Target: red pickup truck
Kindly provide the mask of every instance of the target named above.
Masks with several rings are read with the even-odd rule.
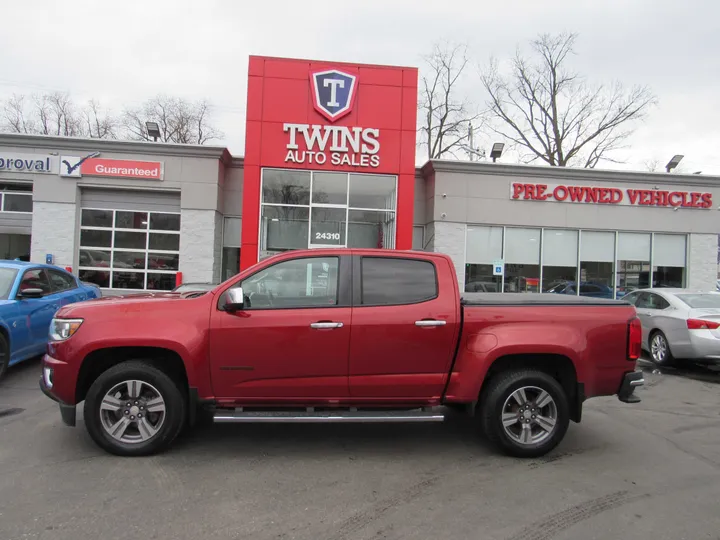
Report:
[[[63,307],[53,320],[40,384],[45,394],[59,402],[62,420],[75,426],[77,404],[84,401],[84,422],[93,440],[105,450],[118,455],[145,455],[166,448],[186,425],[192,425],[201,415],[219,422],[408,422],[443,421],[446,408],[466,410],[492,442],[509,455],[528,457],[546,454],[563,439],[570,421],[580,422],[583,402],[590,397],[616,394],[622,402],[638,402],[633,389],[643,383],[642,374],[634,370],[641,346],[641,327],[633,306],[620,301],[547,294],[470,294],[461,298],[452,261],[443,254],[381,250],[328,249],[288,252],[265,260],[207,292],[142,294],[104,298]]]

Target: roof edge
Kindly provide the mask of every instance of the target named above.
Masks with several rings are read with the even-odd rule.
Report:
[[[14,134],[0,134],[0,145],[13,146],[23,148],[58,150],[80,150],[90,148],[107,151],[155,155],[159,154],[164,155],[182,157],[202,157],[219,159],[224,163],[230,163],[232,158],[227,148],[223,146],[213,146],[137,141],[99,139],[40,135]]]
[[[596,181],[621,181],[631,183],[684,184],[720,187],[720,176],[636,171],[540,166],[447,160],[429,160],[420,168],[424,176],[437,172],[447,172],[511,176],[535,177],[547,179]]]

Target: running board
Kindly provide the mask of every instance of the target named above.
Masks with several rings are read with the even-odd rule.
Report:
[[[228,410],[214,412],[214,423],[350,423],[401,423],[424,422],[442,422],[446,417],[442,414],[423,410],[389,411],[316,411],[310,409],[306,412],[298,411],[275,411],[271,412],[251,411],[243,411],[243,409],[238,409],[234,411]]]

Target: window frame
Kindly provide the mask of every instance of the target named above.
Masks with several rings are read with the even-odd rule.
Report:
[[[298,249],[327,249],[348,248],[349,224],[349,213],[352,211],[383,212],[390,215],[391,219],[384,224],[389,230],[382,249],[395,250],[397,238],[397,215],[399,175],[381,174],[346,171],[332,171],[313,169],[291,169],[279,167],[261,167],[260,199],[259,206],[261,221],[263,214],[263,207],[291,207],[307,209],[308,213],[307,231],[308,245]],[[263,196],[266,172],[308,173],[310,179],[308,204],[276,203],[265,202]],[[391,195],[392,208],[368,208],[350,205],[350,194],[351,176],[382,177],[392,178],[394,182],[394,190]],[[326,244],[315,242],[312,233],[312,210],[320,208],[345,210],[345,235],[344,242],[337,244]],[[346,200],[345,204],[313,202],[314,175],[329,172],[346,175]],[[261,224],[258,228],[258,242],[257,246],[259,259],[264,260],[267,256],[263,257],[263,251],[268,251],[266,233]],[[364,249],[359,246],[354,249]]]
[[[23,270],[22,274],[18,283],[17,290],[15,296],[17,299],[18,294],[21,294],[21,286],[26,274],[32,272],[39,271],[41,275],[44,275],[46,280],[48,284],[49,290],[40,297],[44,298],[53,294],[57,294],[52,290],[52,284],[49,276],[45,268],[41,267],[34,267]]]
[[[50,283],[51,289],[51,294],[61,293],[74,290],[78,288],[77,280],[73,275],[63,272],[59,270],[48,268],[46,271]],[[54,290],[54,283],[52,277],[53,274],[66,278],[72,281],[73,285],[67,288],[60,289],[58,290]]]
[[[180,257],[180,237],[182,230],[182,212],[129,209],[125,208],[100,208],[89,206],[81,206],[80,211],[80,220],[77,252],[79,261],[80,251],[84,250],[97,251],[106,251],[110,253],[110,267],[82,266],[78,265],[78,273],[84,271],[109,272],[108,287],[100,287],[104,289],[128,291],[163,291],[167,289],[147,289],[149,274],[158,274],[169,275],[174,278],[179,271]],[[138,253],[143,253],[145,260],[145,268],[141,269],[129,268],[131,269],[114,268],[115,252]],[[145,246],[141,248],[123,248],[115,247],[115,232],[145,233]],[[117,212],[140,213],[147,215],[147,223],[145,228],[134,228],[116,227]],[[178,270],[152,270],[147,268],[151,254],[170,255],[177,255],[178,261]],[[151,218],[155,214],[164,214],[180,216],[180,229],[176,231],[150,228]],[[84,210],[111,212],[111,227],[87,225],[82,225],[82,214]],[[80,239],[84,230],[110,232],[110,245],[102,247],[98,246],[89,246],[81,243]],[[150,248],[150,234],[178,235],[178,250],[165,250]],[[125,273],[142,274],[143,288],[122,288],[114,287],[114,278],[116,273]]]
[[[287,310],[310,309],[324,309],[345,308],[352,307],[352,292],[351,288],[352,280],[352,271],[351,256],[328,253],[317,253],[299,257],[285,257],[259,269],[252,273],[241,277],[238,275],[236,280],[234,281],[218,295],[218,299],[216,305],[216,310],[225,312],[224,305],[224,300],[227,293],[230,289],[241,287],[243,282],[259,273],[286,262],[313,259],[326,259],[331,258],[338,259],[337,286],[337,302],[331,305],[278,307],[244,308],[240,311],[270,311]]]
[[[353,255],[353,308],[376,307],[385,307],[415,305],[423,304],[435,300],[439,297],[439,284],[437,266],[434,261],[428,259],[411,257],[397,256],[369,255]],[[362,262],[365,258],[370,259],[397,260],[403,260],[415,262],[423,262],[431,265],[434,273],[435,289],[435,295],[425,299],[417,301],[400,303],[378,304],[366,304],[362,303],[362,294],[363,290],[362,275]]]
[[[654,292],[647,292],[648,298],[648,302],[651,298],[656,297],[666,304],[665,307],[660,308],[650,307],[642,308],[647,309],[655,311],[664,311],[668,309],[671,305],[669,301],[662,296]]]

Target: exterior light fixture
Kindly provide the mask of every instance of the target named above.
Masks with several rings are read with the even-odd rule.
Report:
[[[493,162],[496,162],[497,158],[501,157],[503,151],[504,145],[504,143],[494,143],[491,150],[490,157],[491,157]]]
[[[147,121],[146,126],[147,132],[149,137],[153,137],[153,138],[156,143],[161,134],[160,133],[159,126],[157,122],[153,122]]]
[[[684,155],[675,155],[668,163],[666,166],[666,172],[669,173],[672,169],[676,168],[682,159],[683,159]]]

